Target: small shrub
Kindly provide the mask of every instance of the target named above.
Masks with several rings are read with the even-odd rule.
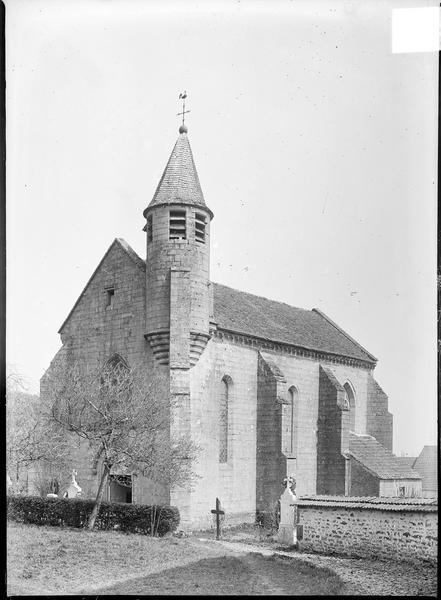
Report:
[[[95,526],[98,530],[117,530],[132,533],[163,536],[165,533],[175,531],[179,524],[180,518],[178,509],[170,506],[153,506],[137,504],[102,502]],[[8,519],[29,524],[80,528],[86,525],[94,505],[94,501],[85,499],[73,499],[9,496],[7,499]]]

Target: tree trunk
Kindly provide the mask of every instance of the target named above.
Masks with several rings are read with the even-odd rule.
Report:
[[[154,521],[155,529],[153,533],[152,531],[152,536],[156,536],[158,531],[160,520],[162,512],[162,506],[160,506],[159,514],[157,520],[156,517],[156,505],[155,508],[155,517]]]
[[[101,506],[104,489],[108,479],[109,471],[108,465],[104,464],[103,467],[103,471],[100,483],[95,502],[93,509],[89,518],[87,527],[89,530],[93,530],[97,516],[98,516],[100,506]]]

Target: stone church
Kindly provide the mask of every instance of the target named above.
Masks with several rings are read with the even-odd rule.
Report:
[[[202,449],[194,468],[199,477],[192,489],[160,489],[133,475],[130,488],[110,481],[106,499],[139,503],[166,502],[179,507],[182,527],[203,527],[211,524],[215,498],[220,498],[228,523],[254,522],[257,512],[273,510],[288,474],[295,477],[298,495],[322,494],[371,496],[419,494],[421,478],[392,455],[392,416],[388,411],[388,398],[373,376],[377,359],[318,309],[303,309],[241,291],[210,281],[210,223],[214,216],[203,196],[185,125],[180,126],[179,135],[150,204],[145,209],[146,259],[139,257],[123,239],[114,239],[59,331],[63,345],[51,364],[64,359],[67,352],[78,361],[101,364],[121,359],[128,365],[143,364],[148,372],[158,372],[166,389],[180,401],[179,433],[189,433]],[[84,449],[80,448],[71,458],[85,497],[95,497],[100,470]],[[51,366],[41,380],[42,395]]]

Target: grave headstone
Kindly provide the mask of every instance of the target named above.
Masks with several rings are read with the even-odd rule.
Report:
[[[291,546],[297,544],[297,498],[295,492],[295,481],[293,477],[288,477],[284,479],[285,489],[280,498],[280,520],[278,532],[278,542],[287,546]]]
[[[74,469],[72,472],[72,479],[63,496],[65,498],[75,498],[81,495],[82,489],[78,484],[75,478],[77,474],[77,473]]]

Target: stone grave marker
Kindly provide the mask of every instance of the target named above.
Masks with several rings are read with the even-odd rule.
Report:
[[[285,489],[280,498],[280,520],[278,532],[278,539],[279,543],[289,546],[295,545],[297,542],[297,498],[295,492],[295,481],[293,477],[288,477],[284,479]]]
[[[63,496],[63,498],[75,498],[81,495],[82,491],[82,489],[78,484],[75,478],[77,474],[77,470],[73,470],[71,475],[72,479]]]

